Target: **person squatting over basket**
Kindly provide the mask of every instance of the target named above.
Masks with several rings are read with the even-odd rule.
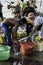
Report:
[[[38,16],[33,12],[29,11],[31,12],[28,12],[28,16],[30,20],[31,18],[33,26],[33,27],[31,32],[29,36],[32,37],[30,36],[34,35],[34,33],[38,30],[40,34],[41,35],[39,35],[41,40],[43,40],[43,17]]]

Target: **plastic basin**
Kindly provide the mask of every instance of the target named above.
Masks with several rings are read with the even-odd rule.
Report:
[[[0,60],[8,60],[10,56],[10,47],[5,45],[0,45]]]

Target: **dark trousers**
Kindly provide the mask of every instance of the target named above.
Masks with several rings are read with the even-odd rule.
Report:
[[[6,44],[12,47],[11,34],[10,36],[9,26],[8,26],[4,23],[2,23],[2,29],[5,35]]]

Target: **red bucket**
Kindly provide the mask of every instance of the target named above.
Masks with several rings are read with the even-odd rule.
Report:
[[[23,55],[30,54],[33,52],[34,44],[34,42],[28,42],[30,41],[26,42],[22,42],[21,45],[20,43],[22,52]]]

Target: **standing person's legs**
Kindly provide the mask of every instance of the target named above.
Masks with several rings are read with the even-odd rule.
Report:
[[[6,45],[12,46],[11,47],[13,50],[12,44],[11,37],[10,33],[9,28],[5,23],[2,23],[2,29],[5,35]]]

